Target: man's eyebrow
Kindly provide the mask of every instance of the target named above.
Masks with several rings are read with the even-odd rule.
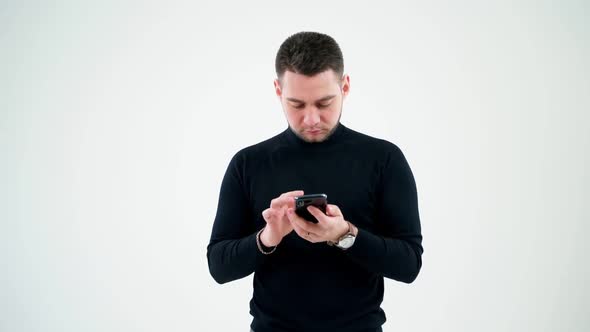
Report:
[[[324,97],[323,97],[316,101],[317,102],[321,102],[326,101],[335,97],[337,96],[335,95],[329,95]],[[291,101],[299,103],[304,103],[304,101],[294,98],[288,97],[286,99],[289,101]]]

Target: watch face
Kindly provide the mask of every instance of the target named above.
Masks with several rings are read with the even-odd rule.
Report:
[[[347,249],[351,247],[354,244],[355,238],[353,235],[348,235],[339,241],[338,246],[342,248]]]

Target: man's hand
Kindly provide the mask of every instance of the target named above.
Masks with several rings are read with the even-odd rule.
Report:
[[[271,200],[270,207],[262,212],[263,217],[267,224],[264,230],[260,235],[260,239],[265,246],[270,247],[278,245],[280,243],[284,236],[288,235],[293,229],[292,225],[286,215],[287,209],[296,207],[294,197],[303,195],[304,191],[300,190],[282,193],[280,196]]]
[[[294,208],[289,208],[287,211],[287,215],[293,228],[299,236],[310,242],[315,243],[329,241],[337,242],[339,238],[346,234],[349,228],[348,223],[344,218],[340,210],[337,205],[328,204],[326,210],[326,215],[319,209],[313,206],[308,206],[307,208],[310,213],[318,220],[317,224],[309,222],[299,216],[294,212]]]

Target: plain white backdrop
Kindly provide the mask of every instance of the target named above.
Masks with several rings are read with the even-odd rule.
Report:
[[[340,43],[352,89],[344,104],[342,123],[355,130],[394,142],[404,151],[416,179],[425,249],[421,274],[409,285],[387,279],[383,306],[388,318],[384,331],[588,331],[590,327],[589,249],[590,155],[590,7],[586,1],[467,1],[349,2],[336,1],[258,2],[160,2],[2,1],[0,9],[0,328],[1,332],[130,331],[247,331],[251,320],[247,307],[252,293],[252,276],[223,285],[216,284],[208,272],[206,252],[223,174],[233,153],[283,131],[288,126],[273,88],[275,54],[284,38],[303,30],[327,33]]]

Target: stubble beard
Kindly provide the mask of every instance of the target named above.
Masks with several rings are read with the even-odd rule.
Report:
[[[300,133],[296,131],[291,128],[291,129],[298,137],[306,142],[311,143],[320,143],[328,139],[334,132],[340,124],[340,120],[342,113],[342,106],[341,108],[339,116],[339,117],[336,123],[333,128],[331,128],[329,132],[326,134],[324,136],[321,140],[310,140]]]

